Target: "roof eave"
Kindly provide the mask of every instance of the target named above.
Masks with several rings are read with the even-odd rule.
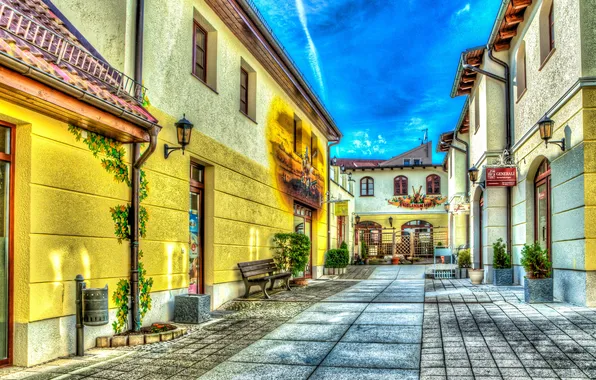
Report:
[[[508,7],[511,0],[502,0],[500,7],[488,40],[488,46],[493,46],[497,35],[498,35],[499,30]]]

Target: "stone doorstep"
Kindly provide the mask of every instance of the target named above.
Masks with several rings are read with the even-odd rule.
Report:
[[[110,337],[106,336],[96,338],[96,348],[122,347],[125,346],[134,346],[157,343],[164,341],[169,341],[180,337],[188,333],[188,329],[185,327],[178,327],[177,329],[159,333],[152,333],[135,335],[119,336],[114,336]]]

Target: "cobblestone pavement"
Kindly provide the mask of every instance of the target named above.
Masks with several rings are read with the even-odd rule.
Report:
[[[309,287],[274,293],[271,300],[262,300],[258,294],[247,301],[235,301],[226,305],[224,317],[201,326],[181,339],[136,348],[92,350],[83,358],[68,358],[24,370],[16,368],[0,370],[5,379],[141,379],[145,380],[220,379],[479,379],[561,379],[596,378],[596,310],[559,303],[531,305],[522,304],[523,290],[519,287],[472,286],[469,280],[423,280],[423,266],[377,266],[367,279],[359,281],[315,281]]]

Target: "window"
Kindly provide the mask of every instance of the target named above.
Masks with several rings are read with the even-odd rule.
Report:
[[[192,60],[192,75],[214,91],[217,91],[217,31],[195,8],[194,12],[193,33],[192,39],[193,41]]]
[[[256,123],[256,71],[243,59],[241,59],[240,76],[240,112]]]
[[[315,132],[311,132],[311,138],[310,145],[311,147],[309,152],[311,156],[311,163],[316,169],[317,165],[315,163],[317,159],[318,155],[318,137],[313,133]]]
[[[419,159],[414,159],[414,165],[419,165],[421,164],[421,160]]]
[[[474,97],[474,134],[476,134],[480,128],[480,89],[479,87],[476,91],[476,95]]]
[[[394,195],[399,196],[408,194],[408,181],[407,177],[403,176],[398,176],[394,178]]]
[[[540,48],[541,66],[545,64],[555,47],[555,45],[554,0],[544,0],[540,10],[540,19],[539,23],[540,29]]]
[[[440,191],[441,181],[439,176],[435,174],[431,175],[428,175],[426,179],[427,195],[436,195],[440,194]]]
[[[410,164],[410,159],[404,159],[404,166],[409,166]]]
[[[241,68],[240,94],[240,111],[244,113],[246,115],[248,115],[248,89],[249,83],[248,74],[245,70]]]
[[[206,81],[207,63],[207,33],[199,24],[195,22],[194,25],[194,53],[193,70],[193,74],[203,81]]]
[[[360,196],[374,196],[374,182],[373,178],[369,177],[365,177],[360,180],[361,187],[360,192]]]
[[[518,101],[525,92],[527,87],[526,78],[526,61],[525,42],[522,41],[518,50],[517,55],[517,95]]]

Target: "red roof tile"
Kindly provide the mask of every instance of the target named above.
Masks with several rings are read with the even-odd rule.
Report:
[[[0,0],[0,55],[8,56],[58,79],[110,104],[126,111],[148,122],[156,123],[157,121],[140,103],[144,94],[144,89],[122,73],[116,70],[106,62],[92,55],[64,25],[62,21],[54,14],[42,0]]]

